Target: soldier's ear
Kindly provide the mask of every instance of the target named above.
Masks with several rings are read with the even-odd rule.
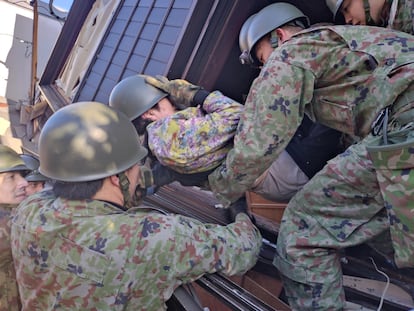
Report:
[[[286,28],[277,28],[276,30],[276,34],[278,38],[279,45],[284,42],[291,38],[293,34]]]
[[[118,176],[119,175],[112,175],[108,177],[108,181],[114,186],[119,188],[120,186],[120,180]]]

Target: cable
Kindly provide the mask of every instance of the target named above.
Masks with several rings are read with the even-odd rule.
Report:
[[[380,303],[377,309],[377,311],[379,311],[383,308],[382,307],[386,293],[388,289],[390,282],[390,280],[387,274],[377,268],[376,264],[373,258],[371,256],[370,258],[376,271],[385,277],[387,281],[387,283],[385,287],[381,296]]]

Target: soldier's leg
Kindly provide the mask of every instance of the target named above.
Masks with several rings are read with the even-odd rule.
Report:
[[[388,132],[386,135],[377,137],[370,141],[367,148],[370,153],[370,157],[375,165],[377,177],[384,200],[389,219],[391,239],[393,244],[395,264],[401,268],[410,267],[414,267],[414,220],[413,216],[414,206],[414,123],[413,121],[400,129]],[[414,117],[414,109],[405,113],[403,117]]]
[[[284,150],[264,174],[260,177],[258,179],[255,186],[253,187],[252,191],[261,195],[265,198],[269,200],[284,202],[288,202],[309,180],[305,173],[301,170],[289,154]]]
[[[382,197],[380,193],[374,169],[363,144],[358,144],[350,147],[347,151],[328,162],[327,166],[310,181],[290,202],[283,217],[277,243],[277,254],[273,262],[284,277],[284,285],[292,310],[341,310],[344,306],[344,294],[342,286],[342,275],[339,258],[339,249],[363,243],[383,232],[389,228]]]

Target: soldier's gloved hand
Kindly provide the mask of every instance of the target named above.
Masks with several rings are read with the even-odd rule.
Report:
[[[146,188],[143,188],[139,186],[137,186],[134,193],[131,201],[131,205],[134,206],[139,206],[142,202],[143,199],[147,196],[147,192],[148,192]]]
[[[151,194],[150,188],[151,189],[154,183],[152,173],[150,169],[147,166],[143,165],[141,167],[140,165],[140,170],[138,178],[139,178],[137,188],[136,186],[135,192],[133,197],[134,201],[134,204],[138,205],[147,194]]]
[[[230,222],[234,222],[236,218],[236,216],[240,213],[244,213],[250,217],[252,219],[248,212],[248,208],[246,200],[247,199],[243,196],[236,201],[231,204],[228,208],[228,219]]]
[[[181,185],[186,186],[196,186],[206,188],[208,188],[208,176],[214,169],[208,171],[196,173],[187,174],[179,173],[166,166],[161,165],[159,162],[156,162],[152,169],[152,174],[154,182],[154,186],[157,188],[175,181],[178,181]]]
[[[145,189],[150,187],[154,185],[154,178],[151,169],[144,165],[143,165],[141,166],[140,167],[140,177],[139,175],[140,180],[138,182],[141,188]]]
[[[186,186],[196,186],[201,187],[203,188],[208,187],[208,175],[214,170],[208,170],[210,171],[201,172],[197,173],[185,174],[174,172],[174,176],[175,180],[179,182],[181,185]]]
[[[163,76],[158,76],[154,77],[150,76],[146,76],[145,81],[149,84],[169,94],[170,100],[181,110],[192,106],[196,106],[201,103],[193,100],[195,96],[198,91],[202,90],[202,87],[194,85],[185,80],[181,79],[169,80]]]
[[[153,166],[152,171],[153,182],[155,187],[158,188],[164,185],[171,183],[175,180],[174,171],[167,167],[162,165],[158,162]]]

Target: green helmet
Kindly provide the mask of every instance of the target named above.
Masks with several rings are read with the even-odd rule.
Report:
[[[19,154],[20,157],[24,162],[26,166],[29,170],[33,170],[38,169],[40,163],[38,159],[31,155],[27,154]]]
[[[298,8],[288,3],[279,2],[271,4],[265,7],[257,13],[253,15],[253,17],[247,19],[241,29],[241,31],[245,37],[245,39],[240,39],[241,33],[239,36],[239,40],[240,48],[242,53],[239,58],[242,64],[251,64],[255,63],[255,59],[252,55],[252,52],[255,45],[260,39],[273,30],[291,22],[295,22],[300,26],[305,28],[310,26],[309,18],[302,13]],[[241,41],[244,44],[240,44]]]
[[[40,173],[38,169],[40,164],[39,160],[35,157],[31,155],[27,154],[21,154],[20,157],[23,160],[27,167],[31,171],[25,177],[26,180],[30,182],[44,182],[49,180],[50,179],[46,177],[41,174]]]
[[[344,0],[326,0],[326,4],[327,6],[333,14],[333,19],[335,20],[336,17],[341,5],[342,5],[343,1]]]
[[[144,75],[134,75],[120,81],[112,90],[109,99],[109,105],[115,109],[124,113],[131,121],[142,115],[145,112],[150,109],[162,99],[168,96],[168,94],[146,83]]]
[[[23,160],[20,158],[19,154],[9,147],[4,145],[0,145],[0,173],[15,171],[28,171],[29,169],[25,164]]]
[[[39,137],[40,163],[39,172],[47,177],[58,181],[71,182],[93,181],[123,172],[147,156],[147,151],[139,142],[139,138],[133,125],[123,113],[118,112],[103,104],[96,102],[77,102],[69,105],[55,112],[46,122]]]

